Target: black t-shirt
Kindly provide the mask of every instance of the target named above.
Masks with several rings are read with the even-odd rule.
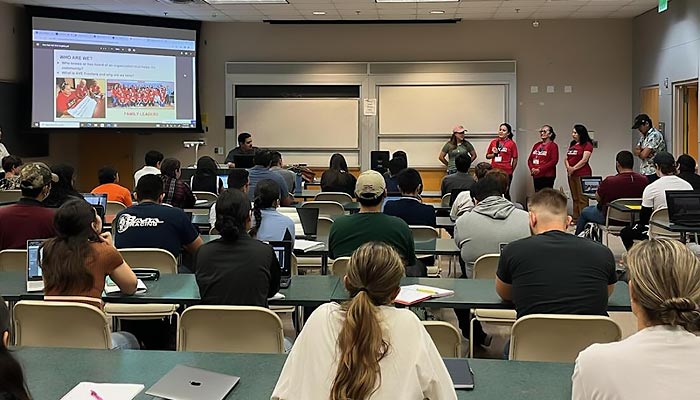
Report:
[[[243,305],[268,307],[267,299],[278,292],[280,280],[280,265],[272,247],[243,233],[237,241],[227,241],[221,238],[202,245],[195,254],[194,261],[195,274],[201,297],[203,305]]]
[[[185,212],[181,209],[151,202],[146,202],[128,208],[118,213],[113,223],[116,227],[114,240],[116,248],[157,248],[169,251],[177,258],[180,254],[182,246],[192,243],[200,235]]]
[[[512,285],[512,298],[519,318],[526,315],[539,313],[560,314],[607,315],[608,292],[607,287],[617,281],[614,256],[608,248],[596,242],[559,231],[549,231],[544,233],[512,242],[501,251],[497,274],[498,278],[505,283]]]

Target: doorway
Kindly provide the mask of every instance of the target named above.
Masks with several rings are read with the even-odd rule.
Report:
[[[684,153],[691,155],[697,162],[699,153],[698,122],[698,81],[696,80],[674,84],[674,111],[673,146],[674,155],[679,155]]]

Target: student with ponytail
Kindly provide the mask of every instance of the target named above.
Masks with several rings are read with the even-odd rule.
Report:
[[[628,253],[629,291],[632,310],[636,317],[639,332],[619,342],[592,345],[580,353],[576,361],[573,377],[572,400],[603,400],[626,399],[644,400],[661,399],[696,399],[700,390],[700,382],[697,378],[697,368],[700,357],[700,339],[694,334],[700,327],[700,261],[686,246],[678,241],[669,239],[651,239],[637,243]]]
[[[295,236],[295,229],[293,220],[277,211],[276,209],[280,204],[279,185],[274,181],[269,179],[265,179],[258,182],[254,191],[254,207],[253,211],[254,223],[250,231],[250,235],[262,241],[279,241],[284,240],[286,232],[288,232],[293,243]]]
[[[331,303],[322,305],[312,313],[289,354],[271,398],[275,400],[327,400],[432,399],[457,399],[452,381],[432,340],[416,316],[410,310],[394,308],[392,304],[400,289],[400,281],[404,274],[404,266],[400,256],[391,246],[378,242],[369,242],[359,247],[352,255],[343,282],[352,299],[343,304]]]
[[[0,296],[0,400],[31,400],[25,381],[24,374],[20,365],[17,360],[13,357],[8,347],[10,332],[10,312],[3,298]]]
[[[221,235],[221,238],[202,245],[195,254],[194,261],[195,275],[202,299],[201,303],[207,305],[246,305],[268,307],[267,299],[275,294],[279,290],[280,274],[280,266],[272,247],[253,238],[247,233],[251,226],[250,204],[247,195],[236,189],[230,189],[221,193],[216,203],[216,221],[215,226]]]

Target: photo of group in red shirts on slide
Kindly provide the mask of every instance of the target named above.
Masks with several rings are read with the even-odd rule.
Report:
[[[105,118],[105,106],[104,95],[102,91],[106,84],[105,80],[82,78],[56,78],[56,118]]]
[[[109,80],[107,83],[107,93],[108,101],[107,106],[110,108],[142,108],[146,107],[157,108],[173,109],[175,101],[173,82],[146,81],[117,81]]]

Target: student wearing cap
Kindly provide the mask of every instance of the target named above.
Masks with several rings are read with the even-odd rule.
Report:
[[[337,217],[330,230],[328,246],[330,258],[335,258],[343,256],[349,256],[364,243],[378,241],[386,243],[394,247],[402,257],[406,265],[408,276],[426,276],[425,266],[417,265],[415,254],[415,247],[411,231],[407,224],[400,218],[381,213],[382,204],[386,195],[385,180],[381,174],[372,170],[361,173],[357,180],[355,191],[360,207],[359,213]]]
[[[642,206],[638,222],[633,226],[623,228],[620,234],[620,237],[627,250],[631,248],[635,240],[644,240],[648,238],[647,234],[649,221],[652,213],[657,209],[667,207],[666,196],[666,191],[671,190],[693,190],[691,184],[676,175],[676,167],[675,160],[670,153],[663,151],[656,154],[653,160],[657,176],[656,180],[648,185],[644,190],[642,196]]]
[[[458,154],[467,153],[470,157],[472,162],[477,159],[477,154],[472,144],[464,138],[467,131],[462,125],[458,125],[453,129],[451,138],[442,148],[438,158],[440,162],[447,167],[447,174],[452,174],[457,172],[457,169],[455,165],[455,160]]]
[[[25,164],[19,172],[20,180],[21,199],[15,204],[0,208],[0,250],[11,249],[26,249],[26,241],[32,239],[45,239],[55,236],[55,231],[53,223],[54,211],[43,206],[42,201],[47,198],[51,190],[52,182],[58,182],[58,176],[52,173],[47,165],[39,162]]]
[[[654,128],[651,118],[646,114],[639,114],[635,119],[632,129],[636,129],[641,133],[640,138],[634,150],[634,154],[641,160],[640,169],[640,173],[647,176],[649,183],[653,183],[658,178],[654,164],[654,156],[660,152],[666,151],[666,145],[662,133]]]
[[[682,154],[684,155],[679,156],[677,160],[678,173],[677,176],[685,180],[690,183],[694,190],[700,190],[700,176],[696,172],[696,163],[695,159],[691,156],[687,154]]]

